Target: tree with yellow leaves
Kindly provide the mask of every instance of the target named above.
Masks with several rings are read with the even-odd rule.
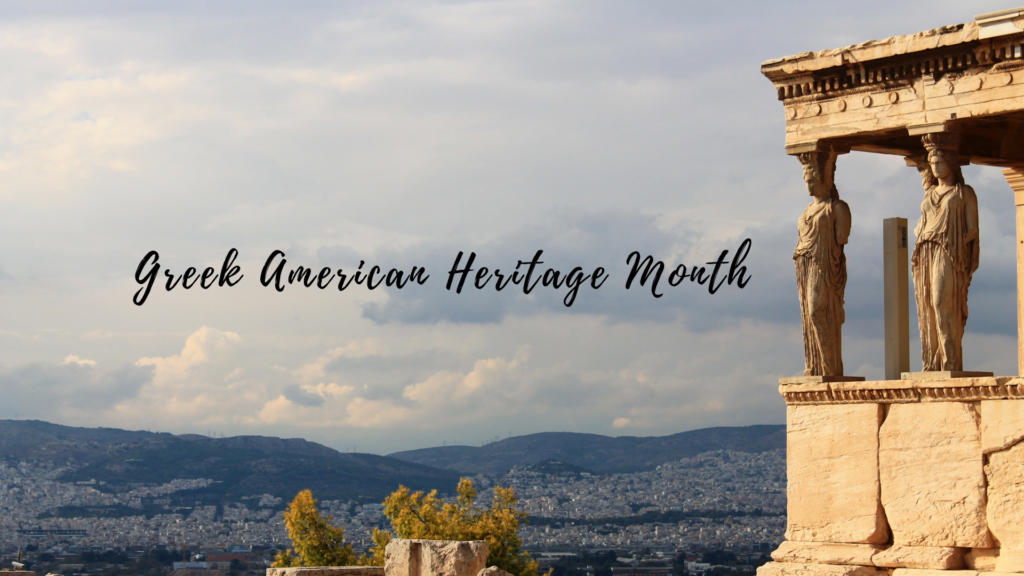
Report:
[[[309,490],[304,490],[299,492],[284,513],[285,524],[294,549],[298,556],[293,555],[290,550],[285,550],[277,554],[273,567],[310,566],[383,565],[383,553],[372,558],[363,555],[357,558],[350,545],[344,543],[344,529],[333,525],[331,516],[321,516],[316,507],[317,501]]]
[[[384,513],[390,520],[398,538],[438,540],[486,540],[489,552],[487,566],[495,566],[516,576],[537,576],[538,563],[521,550],[521,541],[518,535],[519,523],[529,515],[516,509],[518,501],[513,488],[496,487],[494,497],[489,508],[476,508],[475,503],[477,494],[472,481],[463,477],[457,487],[457,503],[446,503],[436,497],[436,489],[425,495],[422,491],[412,493],[403,485],[384,501]],[[390,538],[388,533],[374,530],[374,554],[383,557],[383,550]]]

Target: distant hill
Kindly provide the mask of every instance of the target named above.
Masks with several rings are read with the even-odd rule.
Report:
[[[0,459],[9,458],[20,460],[39,460],[61,464],[81,465],[109,458],[126,447],[158,437],[170,437],[170,434],[161,434],[142,431],[131,431],[109,428],[81,428],[65,426],[36,420],[0,420]]]
[[[547,432],[509,438],[480,447],[462,446],[438,447],[392,453],[390,457],[435,467],[474,473],[498,473],[506,471],[515,466],[526,466],[546,461],[564,462],[584,469],[602,473],[624,473],[650,470],[661,464],[716,450],[728,450],[757,453],[786,447],[785,425],[756,425],[744,427],[719,427],[696,430],[660,437],[612,437],[594,434]]]
[[[379,455],[341,453],[325,446],[304,440],[253,436],[214,438],[196,435],[175,436],[167,433],[134,432],[103,428],[76,428],[35,421],[0,421],[0,459],[39,460],[82,467],[60,479],[64,481],[103,481],[97,488],[118,492],[139,484],[161,484],[176,479],[209,478],[216,482],[205,489],[189,491],[182,503],[200,501],[207,504],[234,501],[243,496],[267,494],[289,500],[300,490],[310,488],[318,499],[380,501],[402,484],[414,489],[436,489],[450,493],[458,483],[459,473]]]

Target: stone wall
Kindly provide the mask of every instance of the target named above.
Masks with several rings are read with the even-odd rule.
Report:
[[[1024,573],[1024,427],[1024,398],[1020,398],[1024,378],[954,378],[931,381],[895,381],[813,384],[814,390],[801,390],[801,384],[779,387],[787,402],[789,499],[787,539],[772,555],[775,561],[758,569],[758,576],[881,576],[882,570],[893,576],[927,576],[929,571],[956,571],[957,576],[975,576],[983,572]]]
[[[338,567],[317,567],[271,568],[266,571],[266,576],[512,576],[496,567],[485,568],[489,552],[486,541],[449,541],[427,540],[393,539],[385,549],[385,567],[350,566]]]

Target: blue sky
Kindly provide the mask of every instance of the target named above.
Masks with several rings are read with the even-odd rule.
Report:
[[[783,110],[758,65],[768,59],[969,21],[975,14],[1008,7],[991,1],[824,4],[813,2],[496,2],[357,2],[5,3],[0,9],[0,258],[0,418],[36,418],[68,424],[184,432],[306,437],[334,447],[381,453],[451,443],[476,444],[497,436],[556,430],[622,435],[660,435],[709,426],[784,422],[776,379],[802,372],[802,348],[792,259],[796,219],[807,202],[799,163],[783,154]],[[853,153],[840,159],[836,182],[853,215],[844,341],[847,372],[878,379],[882,373],[881,219],[898,215],[917,221],[921,191],[918,175],[899,158]],[[980,198],[982,263],[973,281],[965,367],[1007,374],[1016,371],[1013,197],[997,169],[970,167],[964,172]],[[447,292],[443,280],[458,251],[473,252],[488,267],[511,268],[537,251],[556,269],[604,266],[611,276],[601,291],[582,291],[570,310],[561,305],[563,293]],[[257,282],[265,258],[278,248],[297,266],[427,266],[432,278],[417,290],[269,290]],[[672,263],[705,263],[750,237],[749,286],[711,294],[690,285],[667,289],[663,298],[624,288],[627,255],[635,250]],[[149,250],[159,250],[161,265],[179,273],[188,266],[217,266],[234,247],[245,278],[234,288],[155,290],[142,308],[132,304],[135,267]]]

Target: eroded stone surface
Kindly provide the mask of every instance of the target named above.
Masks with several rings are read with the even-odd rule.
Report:
[[[828,564],[873,566],[872,556],[884,548],[880,545],[866,544],[842,544],[819,542],[801,542],[785,541],[771,554],[772,558],[778,562],[814,564]]]
[[[1015,573],[1024,573],[1024,550],[1014,549],[1007,549],[1005,548],[1000,550],[1000,554],[996,561],[996,566],[995,570],[1000,572]]]
[[[356,566],[345,566],[341,567],[299,567],[277,568],[268,568],[266,571],[266,576],[384,576],[386,570],[382,567]]]
[[[1024,524],[1020,513],[1024,507],[1024,443],[1019,443],[1010,448],[989,454],[989,463],[984,467],[988,481],[988,495],[987,516],[989,528],[1002,549],[1011,550],[1024,550]]]
[[[996,562],[1000,552],[998,548],[974,548],[967,552],[964,559],[966,568],[982,571],[994,571],[996,568]]]
[[[881,406],[873,404],[850,404],[846,405],[813,405],[789,406],[787,412],[788,525],[786,539],[796,542],[885,543],[889,536],[881,506],[878,470],[878,429],[881,418]]]
[[[1008,448],[1024,438],[1024,400],[1008,399],[980,402],[982,449],[985,454]]]
[[[485,568],[488,555],[488,547],[486,541],[443,541],[394,539],[385,548],[385,576],[476,576]]]
[[[865,566],[818,564],[787,563],[771,562],[757,568],[757,576],[884,576],[885,572],[873,567]]]
[[[920,569],[898,568],[893,571],[892,576],[978,576],[980,572],[972,570],[936,570]]]
[[[495,566],[491,566],[482,570],[477,576],[513,576],[513,575]]]
[[[879,433],[879,470],[881,486],[881,500],[896,545],[909,546],[961,547],[991,548],[985,513],[985,484],[979,428],[972,405],[958,402],[892,405]]]
[[[874,565],[879,567],[929,569],[942,570],[953,570],[964,568],[963,549],[947,547],[902,546],[896,545],[888,549],[875,554],[872,559]]]

